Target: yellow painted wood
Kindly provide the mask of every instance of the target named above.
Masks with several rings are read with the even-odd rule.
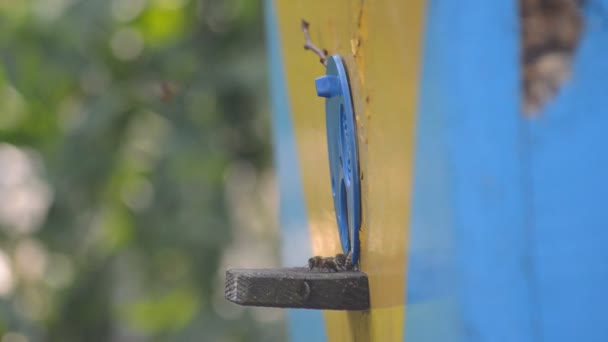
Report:
[[[403,341],[407,233],[410,220],[415,120],[422,38],[424,0],[397,0],[367,1],[277,0],[276,3],[289,100],[293,117],[299,159],[314,254],[331,255],[341,250],[330,191],[329,168],[327,155],[324,100],[315,96],[314,79],[326,72],[313,53],[303,49],[304,39],[300,27],[300,19],[310,21],[312,42],[334,54],[340,54],[346,62],[351,82],[357,123],[362,175],[362,200],[361,261],[362,270],[369,273],[372,309],[367,313],[347,312],[324,312],[329,341]]]

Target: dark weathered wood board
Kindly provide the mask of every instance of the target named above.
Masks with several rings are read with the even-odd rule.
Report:
[[[352,271],[334,272],[311,271],[307,268],[278,268],[276,269],[230,269],[226,270],[225,298],[240,305],[288,308],[299,308],[337,310],[369,310],[369,294],[368,279],[365,273]]]

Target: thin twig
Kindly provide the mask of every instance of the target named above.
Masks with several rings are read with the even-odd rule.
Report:
[[[325,49],[320,49],[313,44],[310,37],[309,28],[309,23],[302,19],[301,24],[301,28],[304,34],[305,40],[304,50],[311,50],[320,57],[320,61],[325,67],[327,64],[327,59],[328,51]]]

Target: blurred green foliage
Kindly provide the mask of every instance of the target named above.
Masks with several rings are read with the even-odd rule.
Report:
[[[29,341],[122,341],[167,340],[200,341],[284,340],[285,333],[281,319],[257,321],[251,311],[222,313],[217,304],[222,285],[220,263],[227,246],[234,240],[235,226],[231,220],[226,198],[226,170],[236,165],[246,165],[249,173],[261,174],[270,169],[270,155],[262,3],[258,0],[24,0],[20,1],[0,0],[0,145],[5,157],[0,157],[0,204],[8,208],[24,193],[6,180],[20,155],[36,166],[34,174],[22,181],[27,185],[40,178],[31,195],[41,218],[25,210],[24,225],[0,217],[0,248],[12,271],[11,280],[0,299],[0,334],[11,333],[2,342],[25,336]],[[276,238],[271,232],[265,238]]]

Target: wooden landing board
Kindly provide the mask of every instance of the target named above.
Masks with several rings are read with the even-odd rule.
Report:
[[[258,269],[230,269],[226,270],[225,298],[240,305],[251,306],[337,310],[369,310],[369,291],[367,274],[360,272],[331,272],[311,271],[306,268],[299,267],[297,268]]]

